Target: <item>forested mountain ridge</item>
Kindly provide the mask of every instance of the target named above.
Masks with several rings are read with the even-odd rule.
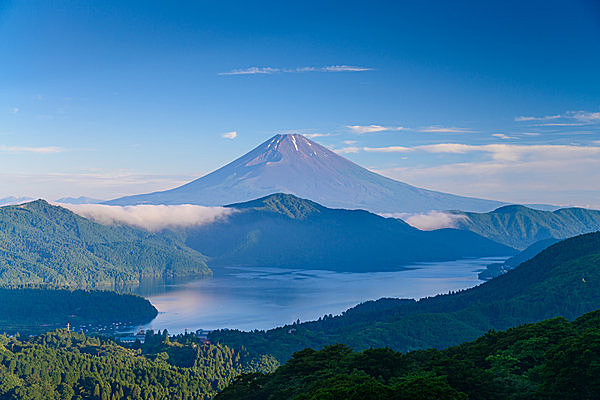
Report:
[[[513,400],[518,399],[571,400],[596,399],[600,388],[600,310],[585,315],[572,322],[558,318],[496,332],[491,331],[474,341],[440,351],[432,349],[401,354],[388,349],[369,349],[357,354],[344,345],[334,345],[319,351],[308,349],[295,353],[291,359],[271,374],[256,373],[242,376],[217,396],[215,400],[307,400],[330,399],[369,400],[426,400],[430,399],[453,400]]]
[[[515,253],[514,249],[494,242],[471,232],[449,229],[427,232],[418,230],[398,219],[386,218],[361,210],[331,209],[309,200],[302,199],[292,195],[279,193],[251,201],[227,206],[238,211],[231,214],[227,219],[186,230],[186,244],[210,257],[210,267],[225,266],[253,266],[286,267],[358,272],[396,270],[416,262],[453,260],[470,257],[507,256]]]
[[[286,326],[266,331],[242,332],[234,330],[213,331],[210,336],[212,340],[236,347],[243,346],[258,353],[270,353],[283,362],[294,352],[309,347],[316,348],[335,343],[344,343],[356,350],[387,346],[399,351],[406,351],[430,347],[443,348],[476,338],[491,329],[501,329],[556,316],[561,316],[572,319],[586,312],[600,308],[600,233],[591,233],[562,241],[550,247],[532,259],[505,274],[473,288],[450,294],[423,299],[419,301],[407,299],[384,299],[366,302],[348,310],[339,316],[326,316],[316,321]]]
[[[0,207],[0,286],[8,287],[37,286],[84,288],[107,287],[136,284],[145,277],[201,275],[210,274],[203,255],[181,243],[174,235],[159,235],[125,226],[105,226],[81,217],[61,207],[51,205],[42,199],[25,204]]]
[[[532,209],[524,206],[512,205],[501,207],[489,213],[480,213],[456,211],[450,211],[454,216],[459,217],[454,219],[457,228],[471,231],[495,241],[517,249],[523,250],[537,241],[551,238],[564,239],[585,233],[594,232],[600,230],[600,211],[580,208],[565,208],[550,212]]]

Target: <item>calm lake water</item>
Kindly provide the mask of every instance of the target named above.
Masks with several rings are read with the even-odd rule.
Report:
[[[482,258],[447,262],[414,264],[406,270],[392,272],[346,273],[318,270],[282,269],[278,268],[218,269],[213,278],[177,283],[156,283],[139,288],[138,293],[149,299],[159,311],[160,315],[142,329],[167,329],[171,333],[180,333],[185,330],[231,328],[244,330],[267,329],[298,320],[304,321],[317,319],[326,314],[337,314],[361,302],[385,297],[420,298],[474,286],[481,283],[476,274],[489,263],[501,261],[505,258]]]

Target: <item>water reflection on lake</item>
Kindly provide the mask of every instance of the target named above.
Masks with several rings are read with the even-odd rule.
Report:
[[[361,302],[385,297],[420,298],[474,286],[480,283],[476,273],[490,263],[504,260],[504,258],[484,258],[446,262],[417,264],[404,271],[361,273],[341,273],[329,271],[272,268],[230,269],[226,268],[217,270],[213,278],[177,283],[155,282],[141,286],[137,292],[150,300],[160,312],[157,318],[143,328],[166,329],[171,333],[179,333],[185,330],[231,328],[246,330],[266,329],[292,322],[298,319],[302,321],[317,319],[325,314],[337,314]]]

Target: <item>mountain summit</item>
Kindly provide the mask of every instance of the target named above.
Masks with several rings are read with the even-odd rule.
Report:
[[[165,191],[125,197],[109,201],[104,204],[121,205],[148,204],[179,204],[222,205],[246,201],[278,192],[289,193],[312,200],[329,207],[356,209],[365,209],[376,213],[418,212],[455,209],[474,211],[489,211],[501,206],[501,202],[464,197],[422,189],[376,174],[356,164],[301,135],[291,134],[287,135],[276,135],[243,156],[215,171],[180,187]]]

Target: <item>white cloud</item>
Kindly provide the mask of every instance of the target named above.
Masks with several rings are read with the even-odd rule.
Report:
[[[566,117],[575,119],[579,121],[588,122],[600,122],[600,112],[596,112],[576,111],[571,111],[567,113]]]
[[[418,130],[419,132],[438,133],[473,133],[473,131],[467,129],[454,127],[445,127],[435,126],[431,126],[426,128],[422,128]]]
[[[223,134],[222,133],[222,137],[228,139],[235,139],[237,136],[237,132],[235,131],[229,131],[231,132],[227,132]]]
[[[11,153],[42,153],[46,154],[51,153],[59,153],[65,151],[65,149],[60,147],[55,146],[37,147],[29,147],[7,146],[0,146],[0,152]]]
[[[320,137],[328,137],[332,135],[329,133],[313,133],[311,134],[303,134],[303,136],[308,137],[306,138],[312,139]]]
[[[235,69],[231,71],[218,73],[218,75],[246,75],[263,74],[286,73],[324,72],[357,72],[372,71],[373,68],[359,66],[341,65],[328,65],[330,66],[315,67],[311,66],[299,67],[291,69],[284,69],[272,67],[252,67],[244,69]]]
[[[492,134],[492,136],[505,140],[511,139],[515,139],[517,138],[513,137],[500,133],[496,133],[498,134]]]
[[[532,116],[521,116],[515,117],[515,121],[517,122],[538,121],[548,120],[559,119],[563,117],[559,114],[560,115],[554,115],[538,117]]]
[[[266,74],[271,74],[276,73],[281,71],[277,68],[265,67],[251,67],[244,69],[235,69],[231,71],[227,72],[222,72],[217,75],[245,75]]]
[[[152,205],[122,206],[113,206],[94,204],[58,204],[81,216],[104,225],[128,225],[154,232],[166,229],[191,227],[209,224],[224,218],[232,214],[234,210],[223,207],[207,207],[195,205]]]
[[[362,147],[350,146],[335,151],[342,154],[347,153],[369,152],[390,153],[424,152],[438,154],[456,154],[479,153],[488,154],[493,160],[508,161],[515,161],[525,159],[536,159],[540,158],[549,159],[557,159],[555,158],[567,159],[573,157],[600,156],[600,146],[570,145],[518,145],[501,143],[485,145],[473,145],[458,143],[436,143],[438,144],[422,145],[410,147],[402,146],[368,147]]]
[[[552,127],[559,127],[578,126],[582,126],[586,124],[582,123],[578,123],[580,122],[576,123],[545,123],[535,124],[535,126]]]
[[[330,66],[326,66],[321,68],[322,71],[327,72],[358,72],[369,71],[373,70],[372,68],[355,66],[343,65],[332,65]]]
[[[350,146],[346,147],[344,147],[340,149],[334,149],[333,151],[339,154],[348,154],[357,153],[361,151],[362,149],[358,147]]]
[[[383,153],[400,152],[408,152],[413,151],[413,148],[401,146],[388,146],[386,147],[363,147],[362,150],[366,152],[379,152]]]
[[[432,211],[424,214],[409,214],[405,213],[385,214],[381,215],[385,217],[400,218],[410,225],[421,230],[428,231],[446,228],[457,228],[460,222],[469,220],[467,216],[460,214],[455,214],[436,211]]]
[[[346,127],[351,130],[351,131],[358,134],[371,133],[387,131],[398,131],[406,129],[400,126],[394,127],[389,127],[373,124],[371,125],[350,125]]]
[[[454,143],[439,143],[441,144],[425,145],[413,147],[412,149],[421,150],[432,153],[445,153],[462,154],[470,152],[480,152],[489,153],[494,160],[514,161],[526,158],[567,158],[579,156],[587,156],[600,155],[600,147],[596,146],[564,145],[521,145],[501,144],[479,145],[470,145]]]
[[[11,114],[17,114],[19,112],[19,108],[18,107],[14,107],[10,109],[9,112]]]
[[[553,115],[536,117],[537,116],[520,116],[515,118],[515,121],[520,122],[543,121],[553,120],[560,119],[574,120],[581,124],[589,124],[596,123],[600,122],[600,112],[591,112],[585,111],[579,110],[581,111],[567,111],[566,113]],[[578,126],[578,123],[547,123],[545,124],[541,124],[541,126]]]

